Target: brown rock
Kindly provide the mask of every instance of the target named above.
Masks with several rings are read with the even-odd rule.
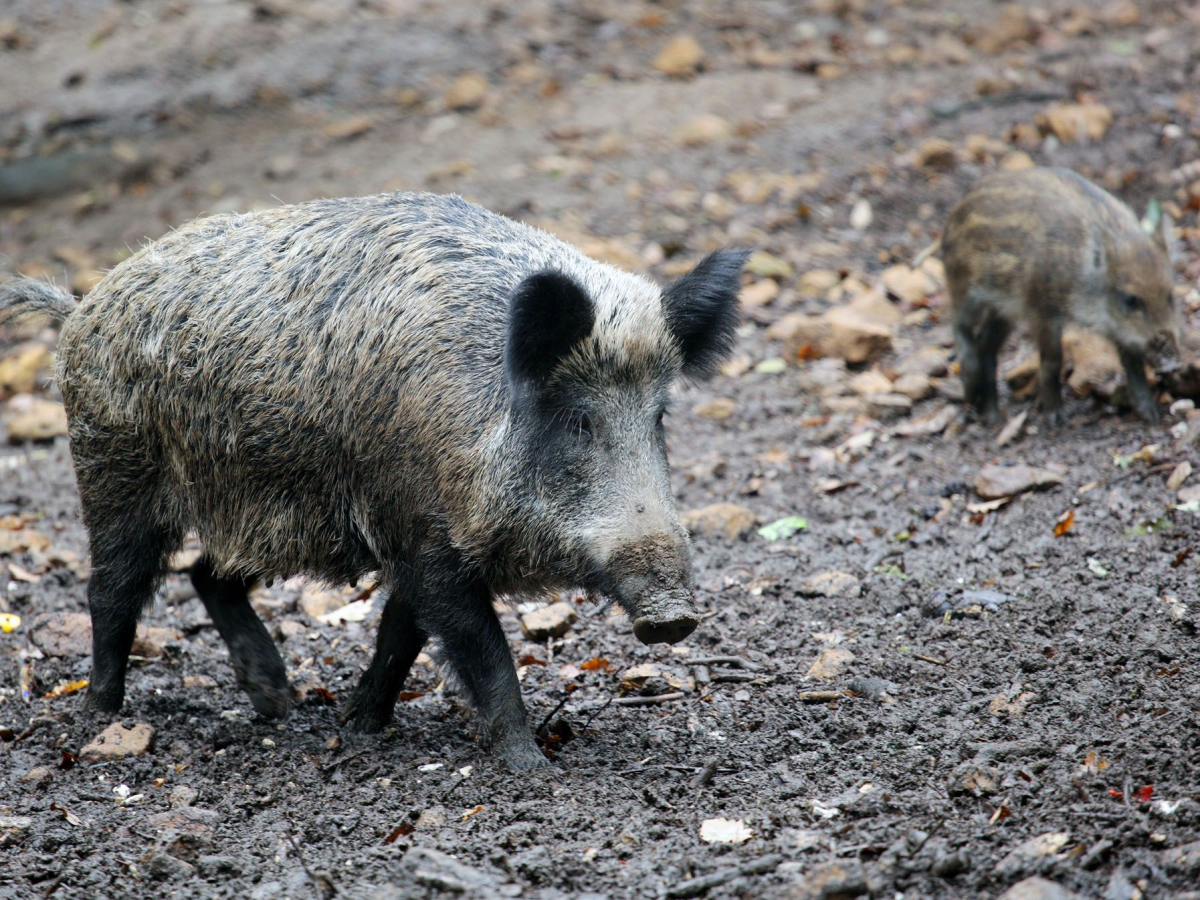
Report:
[[[995,54],[1003,50],[1032,40],[1036,35],[1036,27],[1029,12],[1018,3],[1009,3],[1002,7],[999,18],[976,37],[976,47],[985,54]]]
[[[571,603],[560,601],[522,615],[520,619],[521,630],[527,639],[537,641],[544,641],[564,635],[573,625],[578,617]]]
[[[916,160],[917,167],[938,171],[946,171],[954,167],[957,162],[957,155],[955,146],[949,141],[941,138],[932,138],[925,141],[917,151]]]
[[[684,512],[681,516],[681,522],[690,533],[708,536],[724,535],[730,540],[736,540],[751,531],[757,523],[758,519],[755,513],[747,507],[732,503],[715,503],[708,506]]]
[[[913,401],[920,401],[930,396],[933,392],[933,386],[930,378],[923,374],[916,372],[912,372],[900,376],[892,385],[892,389],[897,393],[907,396]]]
[[[861,585],[858,579],[850,574],[838,571],[828,571],[811,576],[803,581],[799,587],[799,592],[805,596],[819,596],[829,598],[837,598],[841,597],[850,598],[858,597],[861,592]]]
[[[1023,151],[1015,150],[1006,154],[999,162],[999,169],[1007,171],[1015,171],[1031,169],[1036,167],[1036,164],[1030,155]]]
[[[808,270],[800,276],[796,284],[796,290],[803,297],[820,297],[838,285],[841,281],[841,275],[836,270],[828,269]]]
[[[181,635],[173,629],[160,627],[139,627],[134,639],[131,651],[133,655],[149,658],[157,658],[162,656],[166,644],[180,639]]]
[[[907,304],[915,304],[924,300],[938,290],[938,286],[923,268],[914,269],[904,264],[899,264],[888,267],[879,278],[887,292]]]
[[[739,297],[742,307],[747,310],[759,308],[772,302],[780,293],[780,288],[778,282],[769,278],[764,278],[743,288]]]
[[[891,327],[899,323],[903,317],[903,312],[892,302],[888,299],[884,291],[877,288],[872,288],[855,293],[849,298],[844,307],[879,325]]]
[[[207,675],[200,674],[184,676],[183,685],[185,689],[197,689],[210,690],[218,688],[218,684],[215,679]]]
[[[867,404],[867,411],[872,417],[882,421],[890,421],[912,412],[913,400],[909,397],[903,394],[891,392],[892,393],[873,394],[863,397]]]
[[[144,754],[154,749],[155,731],[152,725],[141,723],[127,729],[118,722],[111,725],[82,749],[79,755],[80,760],[84,762],[111,761]]]
[[[482,105],[486,98],[489,91],[489,82],[483,75],[477,72],[466,72],[459,75],[443,97],[443,103],[446,109],[453,110],[469,110],[476,109]]]
[[[360,114],[328,124],[322,131],[326,138],[333,140],[350,140],[361,136],[374,127],[374,117],[368,114]]]
[[[618,691],[621,695],[636,694],[647,696],[654,696],[679,690],[689,690],[693,687],[685,680],[668,674],[656,663],[645,663],[630,668],[623,673]]]
[[[1037,117],[1037,125],[1043,134],[1053,133],[1062,143],[1084,142],[1099,139],[1104,136],[1113,120],[1113,115],[1107,107],[1093,103],[1085,104],[1071,103],[1069,104],[1053,104]]]
[[[1049,470],[1020,464],[1006,466],[991,464],[982,469],[976,479],[974,487],[977,495],[984,500],[992,500],[1056,486],[1063,482],[1062,476]]]
[[[90,616],[85,613],[44,613],[35,619],[31,629],[30,638],[46,655],[54,657],[83,656],[91,653],[91,627]]]
[[[850,900],[861,896],[876,895],[882,890],[877,878],[873,879],[862,863],[855,861],[835,861],[821,864],[804,873],[791,884],[781,896],[787,900]]]
[[[930,377],[942,377],[947,374],[950,360],[950,351],[941,347],[933,346],[927,346],[921,348],[903,359],[896,365],[896,371],[899,376],[915,373]]]
[[[10,402],[9,408],[16,412],[8,422],[8,435],[10,443],[16,443],[52,440],[55,436],[67,435],[67,417],[62,404],[53,401],[31,398],[25,399],[29,395],[21,395]]]
[[[693,76],[702,62],[704,55],[702,47],[695,39],[688,35],[680,35],[671,39],[660,51],[653,61],[654,68],[667,76],[684,78]]]
[[[54,356],[44,344],[34,342],[18,346],[0,362],[0,396],[32,392],[37,385],[38,375],[52,368]]]
[[[729,398],[719,397],[700,403],[693,407],[692,412],[701,417],[716,420],[725,420],[732,416],[736,408],[736,402]]]
[[[828,680],[842,673],[850,663],[854,661],[855,655],[847,649],[840,647],[829,647],[822,650],[807,672],[809,678]]]
[[[745,271],[753,275],[778,279],[788,279],[794,274],[794,268],[790,263],[774,254],[763,250],[753,252],[745,264]]]
[[[889,393],[892,389],[892,381],[877,368],[872,368],[859,373],[849,379],[849,386],[852,392],[861,396],[873,394]]]
[[[675,133],[675,140],[680,144],[686,147],[701,147],[727,137],[732,133],[732,127],[727,120],[719,116],[711,114],[704,114],[691,119],[680,127]]]

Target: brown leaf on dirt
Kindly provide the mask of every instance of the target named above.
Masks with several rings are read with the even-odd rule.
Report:
[[[680,517],[683,525],[689,532],[695,535],[715,536],[722,535],[731,541],[736,540],[751,531],[758,522],[757,514],[747,507],[731,503],[716,503],[698,509],[685,511]]]
[[[1189,461],[1183,461],[1175,466],[1166,482],[1166,488],[1171,491],[1178,490],[1193,471],[1192,466]]]
[[[1053,529],[1053,533],[1055,537],[1061,537],[1067,534],[1071,529],[1075,522],[1075,518],[1074,509],[1067,511],[1059,517]]]
[[[1023,464],[1007,465],[990,464],[983,467],[976,479],[974,487],[977,495],[984,500],[995,500],[1035,490],[1041,490],[1060,485],[1064,478],[1056,472]]]
[[[8,404],[8,410],[12,414],[7,424],[9,442],[14,444],[30,442],[50,441],[55,437],[67,434],[67,418],[63,405],[59,402],[34,398],[29,395],[18,395]]]
[[[835,646],[823,649],[810,667],[807,673],[808,677],[819,679],[831,679],[842,673],[856,657],[851,651],[842,647]]]
[[[653,62],[654,68],[662,73],[673,77],[684,78],[693,76],[704,59],[703,49],[695,39],[689,35],[680,35],[673,38],[659,51]]]
[[[1053,133],[1062,143],[1070,143],[1097,140],[1104,136],[1113,120],[1112,112],[1105,106],[1093,103],[1084,104],[1072,103],[1070,104],[1053,104],[1036,117],[1037,125],[1044,134]]]
[[[606,658],[600,657],[593,657],[580,665],[579,668],[583,671],[599,671],[608,672],[612,670],[611,662]]]

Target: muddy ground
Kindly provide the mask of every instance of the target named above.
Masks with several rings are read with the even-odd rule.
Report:
[[[430,664],[416,667],[389,733],[364,738],[340,730],[335,710],[369,660],[373,624],[315,618],[369,592],[336,593],[296,581],[260,590],[256,603],[280,642],[301,699],[284,724],[256,719],[226,664],[226,652],[183,576],[171,576],[144,622],[152,627],[130,679],[124,722],[154,727],[152,750],[97,764],[75,760],[108,722],[82,712],[75,683],[89,673],[86,637],[70,614],[85,611],[86,548],[66,438],[0,448],[1,610],[23,620],[0,644],[0,897],[853,897],[994,897],[1034,874],[1087,898],[1200,897],[1200,672],[1195,621],[1198,521],[1164,479],[1198,455],[1182,409],[1154,428],[1093,397],[1072,397],[1064,429],[1039,427],[1001,448],[995,431],[958,417],[954,375],[930,369],[930,395],[907,410],[815,388],[850,379],[836,361],[802,361],[765,330],[790,311],[818,312],[926,245],[967,183],[1002,164],[1068,164],[1138,205],[1157,194],[1178,214],[1180,302],[1198,305],[1196,207],[1168,174],[1200,156],[1200,8],[1163,2],[1001,8],[993,3],[493,3],[285,0],[14,0],[0,14],[0,268],[50,276],[81,291],[141,243],[198,214],[402,188],[452,191],[573,238],[591,252],[666,281],[712,247],[733,242],[769,252],[756,267],[782,289],[747,316],[736,364],[711,383],[682,390],[668,428],[680,509],[735,502],[755,519],[696,534],[702,628],[678,648],[639,646],[624,620],[583,599],[575,627],[550,643],[525,640],[515,611],[504,614],[534,723],[551,719],[553,770],[516,778],[479,749],[465,708]],[[886,299],[903,314],[879,368],[892,377],[924,349],[949,347],[936,283],[927,295]],[[990,463],[1027,463],[1061,475],[1061,484],[976,512],[975,478]],[[1102,137],[1063,141],[1035,125],[1050,103],[1082,100],[1112,113]],[[683,695],[639,705],[616,701],[625,670],[652,661],[663,671],[633,696]],[[701,60],[667,75],[658,53],[679,34],[699,42]],[[753,835],[739,844],[702,841],[702,822],[738,819]],[[808,596],[801,584],[826,571],[853,576],[836,596]],[[753,527],[797,514],[809,527],[772,542]],[[945,431],[922,437],[900,432],[945,408]],[[53,333],[0,333],[7,355]],[[949,155],[918,158],[930,137],[949,141]],[[18,396],[0,417],[6,429],[30,404]],[[811,271],[834,272],[834,288],[805,286]],[[1066,896],[1034,882],[1024,897]],[[42,373],[34,394],[55,397]]]

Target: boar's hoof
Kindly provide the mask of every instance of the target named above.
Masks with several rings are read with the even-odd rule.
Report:
[[[503,761],[513,773],[522,773],[544,768],[552,768],[553,764],[543,753],[529,733],[516,734],[493,744],[492,753]]]
[[[107,690],[93,683],[88,689],[83,698],[83,711],[104,714],[115,714],[119,712],[123,704],[124,698],[124,690],[122,685],[115,690]]]
[[[695,617],[688,615],[682,615],[665,620],[659,619],[653,620],[646,618],[636,620],[633,625],[635,637],[644,644],[666,643],[675,644],[689,636],[696,628],[698,621]]]
[[[281,663],[277,669],[273,666],[266,666],[255,673],[247,673],[234,668],[239,685],[247,695],[253,707],[258,714],[267,718],[284,718],[289,714],[292,692]]]

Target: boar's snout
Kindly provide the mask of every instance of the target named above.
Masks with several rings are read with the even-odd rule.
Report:
[[[662,533],[643,537],[634,542],[619,546],[608,561],[608,570],[614,586],[612,593],[631,618],[635,635],[641,643],[677,643],[692,633],[700,620],[694,601],[694,582],[686,537],[681,534]]]

